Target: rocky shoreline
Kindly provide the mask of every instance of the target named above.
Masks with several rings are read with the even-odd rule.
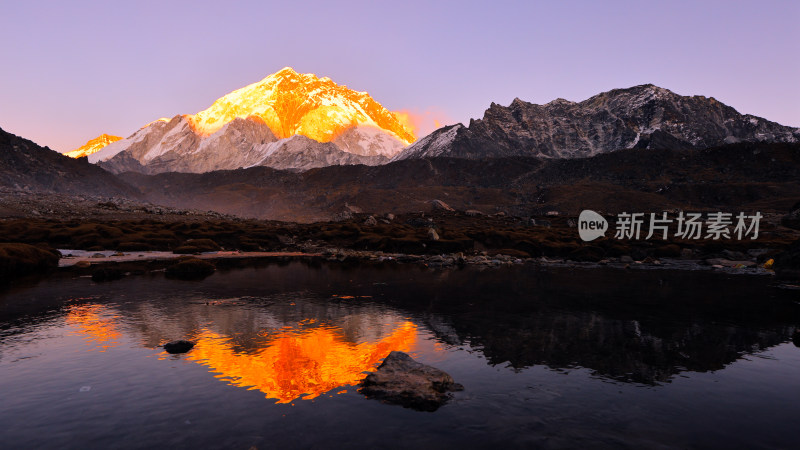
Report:
[[[0,215],[0,247],[13,248],[28,246],[27,254],[55,254],[61,259],[48,266],[82,270],[84,275],[94,267],[120,265],[122,273],[164,269],[185,254],[224,267],[290,259],[311,259],[334,262],[415,264],[434,269],[464,267],[495,268],[527,264],[591,268],[709,270],[735,274],[770,275],[777,271],[780,278],[800,279],[797,256],[800,233],[783,213],[764,213],[758,240],[670,239],[615,239],[612,233],[591,242],[583,242],[579,236],[575,217],[549,212],[545,216],[519,217],[504,213],[486,214],[476,210],[457,211],[438,199],[430,203],[431,211],[405,214],[369,214],[349,205],[333,221],[306,223],[252,220],[212,213],[177,210],[114,200],[100,201],[88,197],[69,203],[67,197],[47,197],[46,201],[31,196],[15,198],[17,210],[28,214]],[[0,269],[0,278],[45,272],[36,262],[30,262],[27,270],[17,270],[7,276]],[[17,267],[12,254],[0,266]],[[46,215],[32,213],[41,209]]]

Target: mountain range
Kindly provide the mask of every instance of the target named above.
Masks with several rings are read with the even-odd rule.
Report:
[[[679,95],[651,84],[609,91],[577,103],[559,99],[541,106],[516,99],[508,107],[492,104],[481,119],[444,127],[417,141],[400,119],[366,94],[309,74],[300,75],[288,68],[226,96],[201,113],[154,120],[123,140],[107,135],[90,141],[71,158],[0,130],[0,186],[6,193],[20,190],[134,198],[168,206],[212,210],[255,218],[309,221],[332,218],[350,204],[371,212],[411,212],[429,209],[431,200],[440,199],[457,208],[526,215],[555,210],[573,214],[585,207],[609,212],[636,209],[744,207],[783,211],[800,199],[800,130],[741,113],[711,97]]]
[[[399,118],[363,92],[358,92],[312,74],[299,74],[288,67],[253,84],[225,95],[205,110],[193,115],[181,115],[151,122],[124,140],[102,135],[68,156],[89,156],[89,160],[115,173],[134,171],[147,174],[170,172],[198,173],[259,166],[301,171],[319,167],[354,164],[377,165],[406,159],[448,157],[480,159],[517,156],[555,158],[587,157],[622,149],[700,149],[741,142],[778,142],[791,143],[800,141],[800,129],[785,126],[748,114],[742,114],[712,97],[679,95],[669,90],[649,84],[607,91],[580,102],[558,99],[544,105],[532,104],[516,98],[507,107],[492,103],[481,119],[443,127],[418,140]]]

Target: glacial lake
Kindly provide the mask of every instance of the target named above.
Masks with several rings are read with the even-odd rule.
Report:
[[[169,280],[160,273],[132,276],[114,282],[96,283],[89,278],[56,277],[0,290],[0,447],[7,449],[48,448],[471,448],[800,448],[800,342],[792,339],[800,322],[800,291],[776,288],[770,276],[740,276],[710,272],[521,266],[493,269],[430,270],[418,266],[321,264],[300,261],[218,272],[202,281]],[[354,385],[392,350],[406,351],[419,361],[443,369],[466,388],[436,412],[421,412],[363,397]],[[188,354],[169,355],[158,346],[173,339],[191,339],[198,343]]]

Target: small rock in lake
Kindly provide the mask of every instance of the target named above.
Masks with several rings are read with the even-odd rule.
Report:
[[[451,376],[442,370],[415,361],[405,353],[393,350],[385,359],[375,372],[369,374],[360,384],[359,392],[367,397],[381,400],[387,403],[399,405],[420,411],[434,411],[447,402],[452,396],[449,392],[463,390],[463,386],[455,382]]]
[[[176,354],[185,353],[189,351],[196,345],[192,342],[184,340],[177,340],[166,343],[163,347],[167,353]]]

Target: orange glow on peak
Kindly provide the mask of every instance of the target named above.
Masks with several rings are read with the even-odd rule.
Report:
[[[81,147],[65,153],[65,155],[73,158],[77,158],[90,155],[100,150],[109,144],[122,139],[122,137],[105,134],[100,134],[102,135],[88,141]]]
[[[342,328],[325,326],[301,330],[284,330],[274,334],[266,334],[271,338],[266,346],[253,352],[236,352],[229,338],[206,329],[200,330],[194,349],[186,355],[188,359],[209,367],[210,371],[217,373],[216,377],[233,385],[262,391],[268,399],[276,399],[278,403],[289,403],[299,398],[308,400],[339,387],[356,384],[366,375],[362,372],[374,370],[378,362],[393,350],[408,351],[416,343],[417,328],[412,322],[402,322],[387,336],[377,341],[355,344],[346,340]]]
[[[393,113],[398,120],[402,124],[413,133],[416,135],[418,134],[419,124],[419,118],[411,115],[411,113],[405,110],[400,111],[394,111]]]
[[[441,128],[444,124],[453,122],[444,113],[435,109],[431,109],[421,112],[404,109],[392,112],[398,119],[402,123],[414,133],[418,137],[423,137],[429,134],[435,130]]]
[[[374,126],[393,134],[406,145],[416,140],[413,131],[365,92],[358,92],[336,83],[326,77],[320,78],[311,73],[299,74],[289,67],[285,68],[257,82],[234,91],[218,99],[207,109],[189,117],[192,129],[201,136],[211,135],[236,118],[257,117],[267,124],[277,138],[287,138],[299,133],[320,142],[329,142],[348,128],[361,125]]]

